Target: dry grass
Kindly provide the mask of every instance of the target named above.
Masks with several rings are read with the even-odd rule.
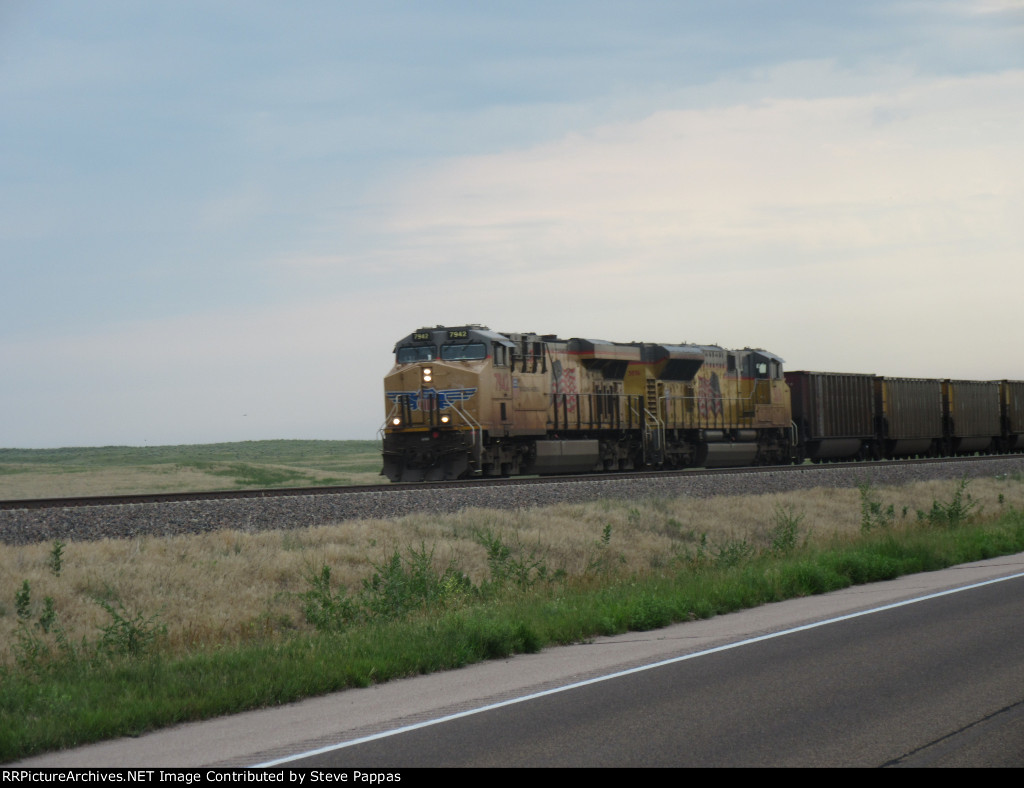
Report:
[[[159,615],[173,649],[184,651],[307,629],[298,595],[309,588],[309,578],[327,564],[333,580],[353,590],[396,550],[431,548],[438,568],[453,562],[477,583],[489,576],[484,548],[473,537],[482,530],[501,536],[502,542],[542,558],[550,571],[563,570],[570,576],[582,575],[598,558],[626,573],[640,573],[671,566],[673,557],[695,549],[704,533],[711,551],[738,540],[764,548],[781,509],[802,517],[800,538],[820,542],[861,533],[860,491],[821,489],[776,495],[607,501],[519,511],[468,510],[452,515],[415,515],[391,521],[357,521],[305,529],[254,533],[227,529],[206,535],[68,543],[63,549],[61,575],[52,573],[52,543],[21,547],[0,545],[0,662],[10,662],[18,622],[13,599],[25,580],[29,582],[36,614],[47,596],[53,598],[61,626],[72,641],[93,640],[110,617],[94,600],[123,605],[128,614]],[[925,482],[902,488],[878,488],[872,492],[885,507],[893,505],[896,526],[916,522],[916,510],[930,511],[933,501],[948,502],[958,486],[951,482]],[[979,511],[994,514],[1009,506],[1024,510],[1024,485],[1018,480],[978,480],[967,487]],[[605,547],[601,537],[610,526],[611,538]]]

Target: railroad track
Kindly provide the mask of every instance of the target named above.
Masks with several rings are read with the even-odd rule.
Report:
[[[777,473],[793,473],[844,468],[864,469],[964,463],[975,464],[993,463],[1016,457],[1024,459],[1024,455],[989,455],[985,456],[915,459],[894,461],[806,464],[796,466],[768,466],[602,473],[558,476],[496,478],[441,482],[391,483],[376,485],[303,487],[168,493],[0,500],[0,511],[62,509],[85,507],[237,500],[242,499],[269,499],[299,496],[349,495],[372,493],[392,493],[422,490],[466,489],[544,484],[565,484],[636,479],[670,479],[674,477],[698,478],[740,474]]]

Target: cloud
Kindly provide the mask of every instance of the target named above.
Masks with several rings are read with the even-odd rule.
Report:
[[[862,81],[871,89],[829,97],[759,97],[727,106],[660,110],[636,122],[608,124],[520,150],[450,159],[379,187],[370,199],[387,207],[373,228],[381,241],[365,258],[394,273],[396,305],[423,283],[449,282],[457,295],[433,301],[439,315],[459,312],[459,301],[480,304],[479,312],[510,319],[505,328],[530,328],[512,321],[516,314],[544,318],[539,330],[616,339],[662,337],[741,344],[779,342],[778,352],[829,368],[888,369],[887,374],[1017,376],[992,343],[1014,329],[1011,310],[997,310],[982,322],[957,319],[1009,288],[1024,288],[1019,262],[1024,244],[1019,216],[1024,215],[1024,115],[1024,70],[963,77],[913,77],[901,69],[888,85],[882,73]],[[829,64],[788,65],[787,74],[819,75]]]
[[[1019,21],[1024,21],[1024,4],[1019,0],[973,0],[967,4],[967,13],[983,15],[990,14],[1011,15]]]
[[[459,250],[486,248],[513,255],[523,246],[553,252],[594,245],[615,256],[624,248],[662,248],[671,242],[710,249],[748,249],[752,243],[804,248],[875,248],[886,244],[1011,231],[1007,212],[990,210],[994,202],[1019,204],[1024,156],[1019,144],[1024,122],[1017,108],[1024,93],[1024,71],[989,76],[928,81],[893,92],[839,98],[770,100],[718,109],[660,111],[639,122],[608,126],[521,151],[453,159],[419,173],[390,195],[395,209],[381,230],[423,247]]]

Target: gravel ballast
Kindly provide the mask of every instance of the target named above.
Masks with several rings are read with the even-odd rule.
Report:
[[[0,511],[0,542],[17,545],[60,539],[65,541],[191,534],[226,529],[252,531],[301,528],[358,519],[388,519],[415,513],[448,513],[467,508],[511,509],[606,499],[629,499],[684,496],[699,497],[774,493],[816,488],[853,488],[866,482],[878,486],[898,486],[923,480],[972,478],[1024,473],[1024,456],[1013,456],[928,464],[894,462],[868,465],[810,466],[718,474],[669,474],[640,478],[588,478],[581,481],[441,488],[358,493],[77,507],[73,508]]]

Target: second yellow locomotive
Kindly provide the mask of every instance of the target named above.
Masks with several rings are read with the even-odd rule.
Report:
[[[716,346],[608,341],[492,331],[482,325],[422,328],[396,343],[394,367],[385,379],[387,419],[383,429],[384,474],[393,481],[441,480],[477,476],[566,473],[651,467],[719,466],[785,463],[792,459],[796,436],[791,418],[790,395],[779,356],[757,349],[729,350]]]

